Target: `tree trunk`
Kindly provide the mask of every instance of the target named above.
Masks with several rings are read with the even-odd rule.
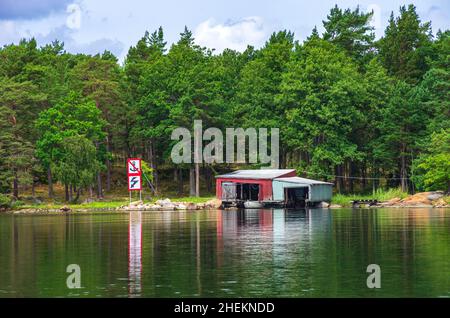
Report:
[[[74,186],[70,185],[69,190],[69,201],[72,202],[73,196],[73,187]]]
[[[206,165],[203,166],[204,171],[205,179],[207,190],[208,193],[211,193],[212,189],[212,175],[210,167]]]
[[[183,194],[183,170],[180,168],[178,168],[178,194],[181,195]]]
[[[344,189],[344,185],[342,171],[342,165],[338,165],[335,170],[336,172],[336,181],[337,189],[338,193],[341,193]]]
[[[364,192],[366,188],[366,171],[365,164],[364,162],[361,168],[361,178],[362,176],[361,185],[361,192]]]
[[[108,157],[106,160],[106,169],[107,167],[106,176],[106,191],[108,191],[108,193],[111,189],[111,162]],[[107,139],[106,137],[107,149],[108,153],[111,153],[111,145],[110,141],[111,137],[108,133]]]
[[[14,171],[13,188],[13,194],[14,198],[18,199],[19,190],[18,187],[18,182],[19,184],[18,179],[17,170],[15,167]]]
[[[191,196],[195,196],[195,171],[194,167],[191,166],[189,172],[190,172],[189,175],[190,187],[189,195]]]
[[[158,177],[156,161],[155,148],[155,143],[153,139],[153,137],[150,142],[149,149],[149,156],[150,166],[153,170],[153,182],[155,189],[156,192],[158,188]]]
[[[195,195],[196,197],[200,197],[200,179],[199,181],[200,173],[200,168],[199,163],[196,163],[195,166]]]
[[[408,190],[407,180],[406,161],[405,150],[405,146],[403,143],[401,150],[402,151],[401,158],[401,167],[400,172],[401,184],[401,188],[403,192],[407,192]]]
[[[97,175],[97,197],[99,198],[103,198],[102,187],[102,180],[100,171]]]
[[[106,176],[106,191],[108,191],[108,193],[111,189],[111,162],[108,158],[106,161],[106,169],[107,167]]]
[[[74,200],[72,201],[74,202],[78,202],[79,196],[80,198],[80,193],[81,189],[79,187],[78,190],[76,192],[76,196]]]
[[[349,187],[349,191],[350,193],[354,193],[354,179],[353,181],[354,173],[354,164],[353,162],[349,162],[349,172],[348,177]]]
[[[53,198],[54,196],[53,183],[52,179],[52,175],[50,167],[48,167],[47,171],[48,189],[48,194],[49,198]]]
[[[67,184],[64,185],[65,189],[65,201],[68,202],[69,200],[69,189]]]
[[[32,184],[32,197],[35,198],[35,193],[36,195],[35,190],[35,182],[33,177]]]

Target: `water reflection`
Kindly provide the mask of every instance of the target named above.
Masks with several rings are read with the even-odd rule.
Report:
[[[73,214],[58,216],[32,216],[0,215],[0,297],[69,297],[78,295],[93,297],[228,297],[274,297],[278,296],[295,297],[364,297],[383,296],[387,297],[410,296],[423,297],[450,296],[450,209],[383,209],[363,210],[341,209],[337,210],[319,209],[288,210],[282,209],[267,210],[256,209],[236,211],[204,211],[132,212],[128,214]],[[68,290],[65,284],[67,264],[80,264],[82,272],[82,291]],[[366,289],[366,266],[373,262],[382,267],[382,288],[377,291]]]
[[[130,211],[129,218],[128,261],[129,294],[129,297],[140,296],[141,290],[142,261],[142,211]]]

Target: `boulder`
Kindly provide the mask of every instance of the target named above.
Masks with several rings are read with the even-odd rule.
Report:
[[[396,204],[400,202],[401,200],[400,198],[396,197],[394,198],[393,198],[387,201],[380,203],[381,206],[391,206]]]
[[[329,208],[342,208],[342,206],[337,204],[330,204]]]
[[[187,208],[188,207],[184,204],[182,203],[178,203],[180,204],[177,204],[175,208],[178,210],[186,210]]]
[[[60,210],[60,211],[65,212],[70,212],[71,210],[71,208],[65,205],[61,207]]]
[[[206,202],[205,205],[209,207],[209,208],[216,209],[220,208],[222,204],[222,201],[218,199],[214,198],[216,199],[212,199]]]
[[[150,205],[149,209],[152,210],[158,210],[162,209],[162,206],[161,206],[157,204],[152,204],[154,205]]]
[[[445,194],[441,191],[437,191],[433,192],[427,196],[427,199],[432,201],[437,200],[443,197],[444,195]]]
[[[402,200],[401,199],[400,205],[403,206],[427,206],[431,204],[430,200],[428,199],[428,195],[432,194],[432,192],[420,192],[422,193],[417,193],[406,198]]]
[[[155,204],[161,205],[162,206],[166,206],[164,205],[170,204],[172,203],[170,199],[167,198],[165,199],[162,200],[162,199],[156,201]]]
[[[318,204],[317,205],[318,208],[329,208],[330,206],[331,205],[327,202],[323,201],[324,202],[321,202]]]
[[[139,201],[130,202],[129,206],[135,206],[142,205],[143,203],[143,201],[141,200],[137,200]]]
[[[195,210],[197,209],[197,205],[194,203],[190,203],[192,202],[188,203],[187,202],[186,208],[187,206],[187,210]]]

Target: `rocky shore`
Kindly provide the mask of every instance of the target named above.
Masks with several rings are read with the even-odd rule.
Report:
[[[140,201],[131,202],[129,205],[125,205],[117,208],[117,210],[131,211],[135,210],[152,211],[163,211],[186,210],[194,210],[217,209],[221,207],[221,201],[217,199],[213,199],[208,201],[204,203],[182,202],[174,202],[167,198],[166,199],[158,200],[154,203],[144,203]]]
[[[433,191],[429,192],[422,192],[407,196],[407,197],[402,199],[398,197],[385,201],[377,202],[377,204],[371,205],[370,204],[370,208],[446,208],[450,207],[449,203],[446,202],[444,198],[444,193],[441,191]],[[335,204],[331,204],[324,202],[319,207],[326,208],[342,208],[342,206]]]
[[[145,203],[142,201],[136,201],[129,204],[117,207],[97,208],[73,208],[67,205],[59,208],[48,208],[44,207],[26,208],[4,211],[1,213],[26,214],[57,214],[74,212],[81,213],[104,212],[147,211],[169,211],[184,210],[188,211],[201,210],[212,210],[221,208],[221,200],[213,199],[203,203],[184,202],[173,201],[167,198],[158,200],[153,203]],[[433,191],[431,192],[423,192],[412,195],[405,198],[393,198],[387,201],[382,202],[378,202],[374,205],[368,206],[361,205],[360,207],[380,208],[450,208],[450,204],[446,200],[443,191]],[[327,208],[334,209],[346,207],[336,204],[331,204],[323,201],[317,208]]]

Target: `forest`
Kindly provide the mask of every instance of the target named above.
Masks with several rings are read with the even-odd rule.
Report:
[[[275,31],[261,48],[248,47],[243,53],[227,49],[221,53],[196,45],[192,32],[186,27],[177,42],[168,47],[162,27],[146,33],[128,52],[123,63],[108,51],[96,55],[74,54],[65,51],[64,44],[58,41],[39,47],[35,39],[23,39],[17,44],[6,45],[0,49],[0,193],[16,198],[29,190],[34,197],[36,187],[45,187],[49,198],[53,198],[56,185],[65,188],[65,201],[77,201],[81,193],[100,198],[115,189],[126,191],[125,164],[127,157],[140,157],[147,163],[149,173],[157,190],[166,182],[180,195],[195,194],[195,170],[200,176],[203,193],[214,193],[214,175],[237,167],[230,164],[203,164],[196,170],[194,164],[174,165],[170,159],[171,148],[176,142],[170,138],[173,128],[192,127],[194,119],[202,119],[204,127],[280,128],[280,168],[295,168],[300,176],[333,182],[336,193],[367,193],[379,188],[399,188],[410,193],[427,190],[450,190],[450,30],[438,30],[434,34],[430,22],[421,21],[414,6],[409,4],[392,13],[382,37],[376,40],[370,23],[372,14],[355,9],[332,8],[323,21],[323,34],[314,28],[305,41],[298,42],[290,30]],[[238,167],[259,168],[258,164],[243,164]]]

